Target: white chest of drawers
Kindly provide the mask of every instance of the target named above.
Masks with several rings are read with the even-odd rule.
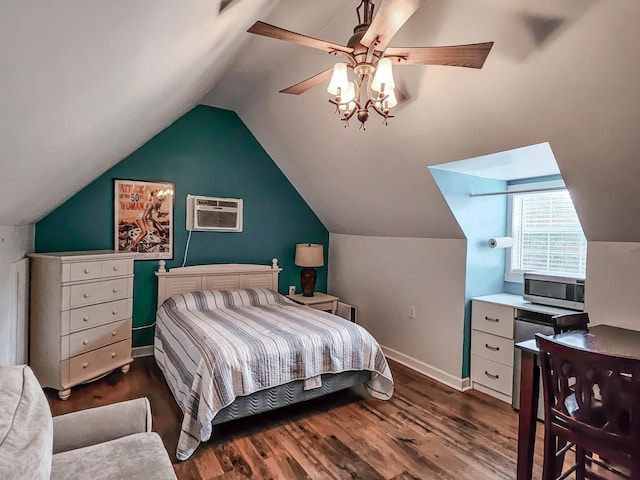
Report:
[[[133,296],[133,255],[108,251],[88,251],[55,253],[31,254],[30,321],[30,364],[42,386],[56,388],[61,399],[69,398],[73,386],[95,379],[117,368],[127,372],[132,361],[131,352],[132,302]]]

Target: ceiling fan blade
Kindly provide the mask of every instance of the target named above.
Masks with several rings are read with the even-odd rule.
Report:
[[[383,0],[376,13],[370,26],[366,33],[361,40],[362,44],[368,47],[378,38],[379,44],[374,50],[383,51],[397,32],[404,24],[418,9],[424,2],[424,0]]]
[[[398,103],[399,104],[407,99],[407,97],[401,90],[396,87],[395,89],[394,87],[394,92],[396,99]]]
[[[313,38],[259,21],[252,25],[247,31],[251,33],[286,41],[313,48],[325,51],[330,53],[337,52],[341,52],[349,54],[353,52],[352,48]]]
[[[280,91],[280,93],[286,93],[290,94],[299,95],[314,87],[319,84],[324,82],[328,82],[331,78],[333,71],[333,67],[330,68],[303,81]]]
[[[451,46],[429,47],[391,47],[386,49],[385,53],[385,57],[390,57],[394,65],[441,65],[465,67],[481,69],[493,45],[493,41],[483,43]]]

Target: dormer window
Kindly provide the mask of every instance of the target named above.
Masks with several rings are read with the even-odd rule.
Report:
[[[515,190],[527,190],[539,188],[559,188],[554,190],[523,193],[514,193],[510,195],[508,214],[508,233],[515,241],[507,253],[505,276],[506,281],[522,283],[523,271],[533,271],[585,278],[586,268],[587,242],[569,193],[561,181],[532,184],[522,184],[509,188]]]

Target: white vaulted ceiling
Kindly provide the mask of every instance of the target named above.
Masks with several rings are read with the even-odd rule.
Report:
[[[572,196],[589,240],[640,241],[640,223],[632,219],[640,207],[640,136],[636,134],[640,120],[640,30],[636,26],[640,13],[640,2],[600,0],[529,1],[521,0],[428,0],[392,40],[391,46],[424,46],[496,41],[482,70],[434,66],[408,66],[395,69],[396,82],[409,97],[386,128],[374,115],[363,133],[354,120],[346,130],[333,112],[323,85],[296,98],[277,91],[332,66],[336,57],[304,47],[246,33],[246,29],[257,19],[308,35],[344,44],[355,26],[357,0],[234,0],[219,14],[219,2],[202,0],[60,1],[0,2],[0,167],[0,226],[35,222],[202,100],[206,104],[235,110],[331,232],[369,235],[459,238],[463,236],[426,167],[548,141]]]

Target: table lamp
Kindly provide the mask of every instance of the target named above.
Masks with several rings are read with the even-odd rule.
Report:
[[[317,275],[315,267],[320,267],[324,265],[323,250],[323,245],[317,244],[304,243],[296,245],[295,259],[295,265],[303,267],[301,274],[301,279],[302,295],[306,297],[312,297],[315,287]]]

